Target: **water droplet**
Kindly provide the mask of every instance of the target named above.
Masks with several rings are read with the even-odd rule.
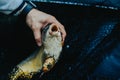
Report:
[[[68,45],[65,47],[69,48],[71,46]]]
[[[69,70],[71,70],[71,67],[69,67]]]

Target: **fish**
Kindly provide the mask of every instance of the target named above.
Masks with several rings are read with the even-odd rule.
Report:
[[[9,76],[10,79],[8,80],[15,80],[22,79],[20,80],[25,79],[30,80],[35,74],[40,73],[40,71],[44,72],[45,73],[51,70],[55,65],[59,59],[60,55],[62,51],[62,46],[63,46],[61,33],[59,27],[54,24],[48,24],[42,31],[42,46],[31,55],[29,57],[22,61],[17,65],[16,66],[10,73]]]

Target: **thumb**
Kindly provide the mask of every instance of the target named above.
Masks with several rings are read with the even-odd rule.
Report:
[[[33,31],[36,42],[38,46],[41,46],[42,45],[41,38],[41,34],[40,29],[36,29]]]

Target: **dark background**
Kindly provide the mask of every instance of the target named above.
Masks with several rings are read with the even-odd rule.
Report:
[[[64,25],[67,33],[67,35],[61,56],[59,61],[51,71],[47,73],[42,76],[41,80],[81,80],[79,79],[86,80],[92,80],[96,79],[101,80],[116,80],[120,78],[120,50],[120,41],[119,39],[120,35],[119,30],[120,12],[115,10],[98,8],[92,7],[87,7],[77,5],[73,5],[49,3],[35,2],[35,3],[38,7],[38,9],[54,16]],[[5,79],[14,66],[31,54],[38,48],[35,42],[32,32],[25,23],[25,22],[24,18],[20,17],[7,16],[2,14],[0,14],[0,80],[5,80]],[[36,79],[34,78],[33,80],[37,80],[38,78],[37,76]]]

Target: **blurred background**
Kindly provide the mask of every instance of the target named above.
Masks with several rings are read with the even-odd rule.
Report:
[[[38,9],[54,16],[64,25],[67,33],[67,35],[63,49],[60,59],[53,69],[49,72],[45,74],[39,79],[39,74],[31,80],[84,80],[119,80],[120,78],[120,36],[119,29],[120,14],[119,10],[114,9],[97,7],[84,4],[84,7],[80,2],[79,4],[79,0],[66,0],[60,1],[40,0],[33,0],[33,2],[37,5]],[[25,22],[25,18],[5,15],[1,13],[0,16],[0,80],[7,80],[8,73],[13,69],[13,67],[26,58],[36,50],[39,48],[36,44],[31,30],[28,27]]]

